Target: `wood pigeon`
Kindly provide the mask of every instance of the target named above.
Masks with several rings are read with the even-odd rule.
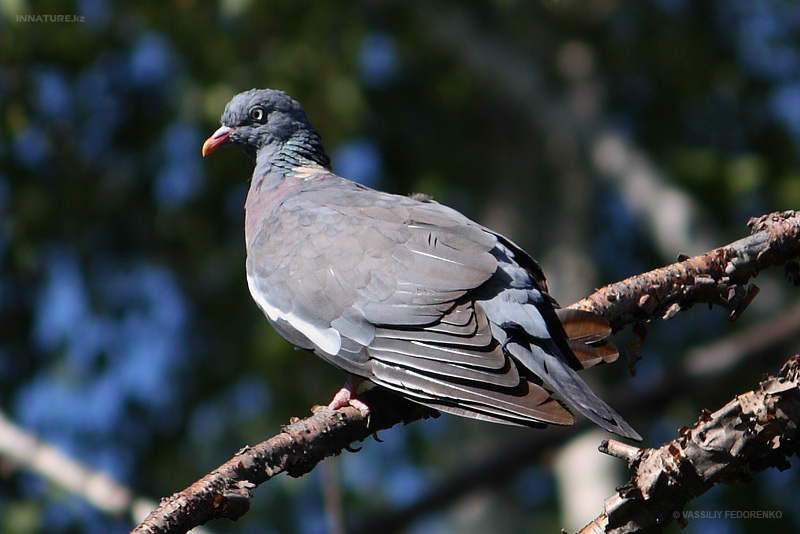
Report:
[[[567,425],[575,420],[562,401],[608,431],[637,440],[642,438],[578,376],[576,370],[617,357],[613,345],[600,341],[611,332],[604,320],[585,312],[559,309],[548,293],[544,274],[536,261],[507,238],[424,196],[407,197],[377,191],[333,174],[320,137],[299,103],[280,90],[250,90],[234,96],[223,111],[221,126],[202,146],[204,156],[225,145],[239,145],[256,163],[245,206],[246,273],[250,293],[275,329],[292,344],[311,352],[354,376],[329,405],[334,409],[350,404],[368,410],[356,397],[355,386],[363,379],[437,410],[482,420],[540,428],[550,424]]]

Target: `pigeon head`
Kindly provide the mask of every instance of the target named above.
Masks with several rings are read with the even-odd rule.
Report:
[[[299,166],[307,159],[329,169],[331,163],[322,146],[320,136],[308,119],[301,105],[284,92],[271,89],[254,89],[235,95],[227,105],[221,118],[221,127],[205,141],[202,150],[203,157],[223,146],[230,145],[240,146],[253,160],[267,159],[273,168]]]

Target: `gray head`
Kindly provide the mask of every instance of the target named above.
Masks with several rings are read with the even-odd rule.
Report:
[[[253,89],[235,95],[227,105],[221,118],[221,127],[204,143],[202,152],[204,156],[225,145],[238,145],[255,160],[262,153],[272,160],[273,165],[280,166],[301,164],[303,159],[310,160],[328,168],[330,164],[328,156],[324,152],[319,135],[308,119],[301,105],[282,91],[270,89]]]

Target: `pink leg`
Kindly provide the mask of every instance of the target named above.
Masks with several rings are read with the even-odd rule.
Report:
[[[369,417],[370,410],[368,406],[357,398],[356,390],[363,381],[361,378],[351,375],[343,387],[337,392],[328,406],[331,410],[337,410],[344,407],[351,406],[357,408],[364,417]]]

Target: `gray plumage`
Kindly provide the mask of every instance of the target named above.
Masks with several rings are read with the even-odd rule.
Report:
[[[224,110],[221,127],[204,145],[204,155],[227,143],[241,146],[257,163],[246,204],[247,280],[252,296],[278,332],[292,344],[311,351],[341,369],[436,409],[474,418],[535,427],[573,423],[573,417],[550,392],[605,429],[639,440],[638,434],[585,384],[576,371],[583,367],[556,314],[554,300],[548,295],[544,275],[536,262],[508,239],[425,197],[405,197],[376,191],[334,175],[317,133],[296,101],[278,90],[252,90],[235,96]]]

